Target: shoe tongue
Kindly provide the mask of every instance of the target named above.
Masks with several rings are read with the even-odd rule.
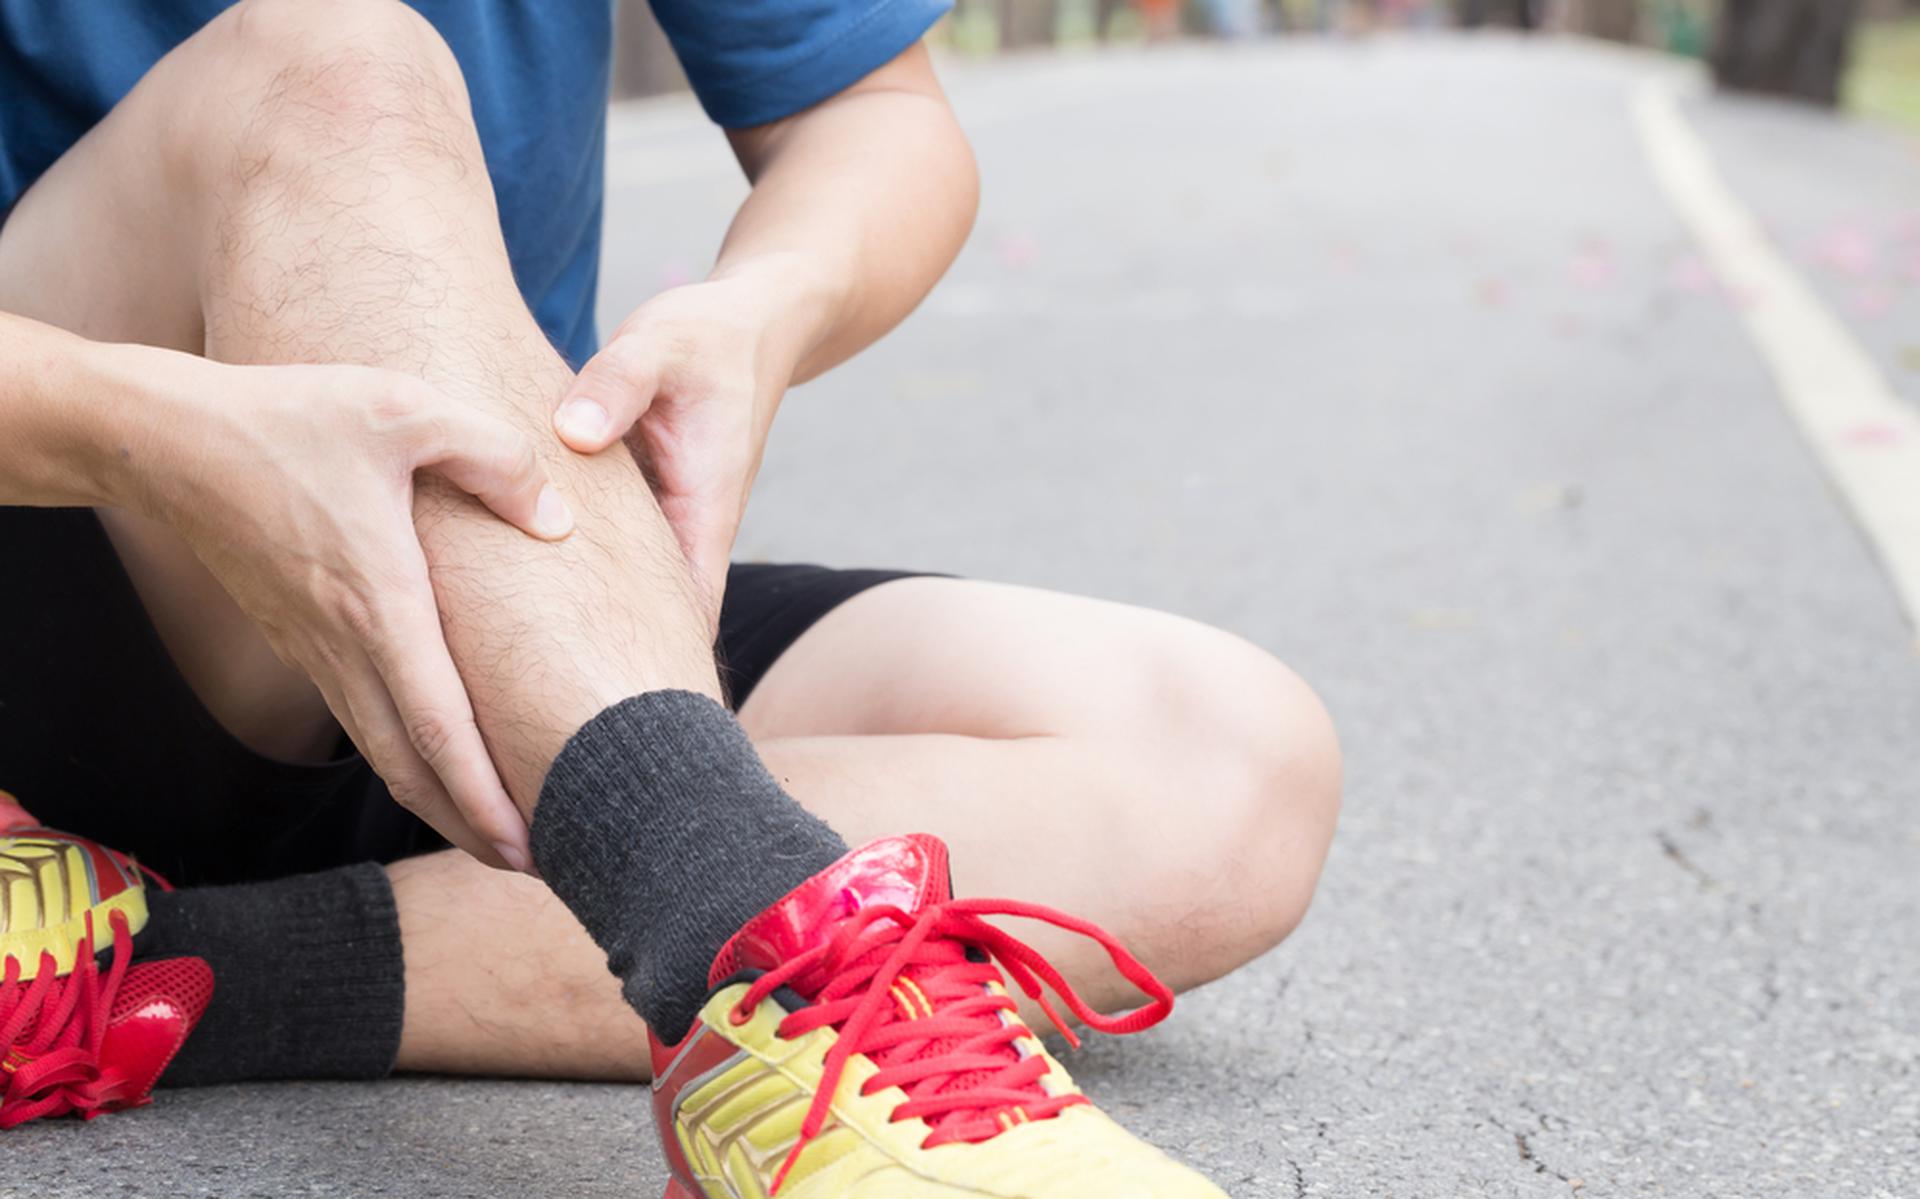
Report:
[[[855,849],[750,920],[718,954],[708,984],[715,987],[741,969],[770,970],[828,938],[839,922],[870,906],[887,905],[912,913],[951,897],[946,845],[937,838],[923,833],[875,840]]]

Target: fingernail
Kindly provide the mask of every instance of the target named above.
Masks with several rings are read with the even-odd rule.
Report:
[[[529,873],[529,864],[526,852],[511,844],[503,842],[494,842],[493,847],[505,863],[516,872]]]
[[[610,423],[610,418],[606,409],[597,402],[586,399],[574,399],[563,405],[556,421],[557,426],[562,435],[572,441],[592,443],[602,438]]]
[[[557,539],[566,536],[573,529],[574,517],[568,505],[550,484],[542,488],[537,500],[535,519],[536,528],[544,536]]]

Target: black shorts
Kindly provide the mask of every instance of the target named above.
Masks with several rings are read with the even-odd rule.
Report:
[[[343,738],[339,758],[320,764],[290,764],[260,756],[234,739],[202,705],[171,661],[103,528],[91,509],[0,508],[0,790],[12,791],[42,822],[127,850],[179,885],[263,879],[365,861],[388,862],[445,846],[438,834],[391,800],[379,778]],[[733,703],[743,702],[781,653],[827,612],[862,590],[914,572],[828,569],[815,565],[734,565],[729,576],[717,651]]]

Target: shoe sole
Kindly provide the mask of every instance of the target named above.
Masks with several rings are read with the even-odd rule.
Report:
[[[113,948],[116,936],[112,915],[119,912],[127,918],[129,935],[137,934],[148,921],[145,888],[137,876],[124,880],[120,892],[102,901],[96,859],[78,846],[65,841],[28,836],[0,837],[0,969],[7,960],[18,960],[22,981],[37,977],[50,954],[56,978],[70,973],[76,965],[80,943],[88,938],[91,916],[92,950],[97,954]]]

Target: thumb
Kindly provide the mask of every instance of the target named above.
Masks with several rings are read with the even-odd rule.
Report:
[[[434,427],[434,440],[420,448],[417,465],[437,472],[479,500],[498,515],[538,538],[554,540],[566,537],[575,523],[570,508],[551,484],[529,435],[504,421],[471,410],[455,408],[443,414]]]
[[[633,337],[616,337],[586,364],[562,398],[554,413],[554,426],[560,438],[569,448],[582,453],[596,453],[622,439],[651,405],[658,386],[658,361]]]

